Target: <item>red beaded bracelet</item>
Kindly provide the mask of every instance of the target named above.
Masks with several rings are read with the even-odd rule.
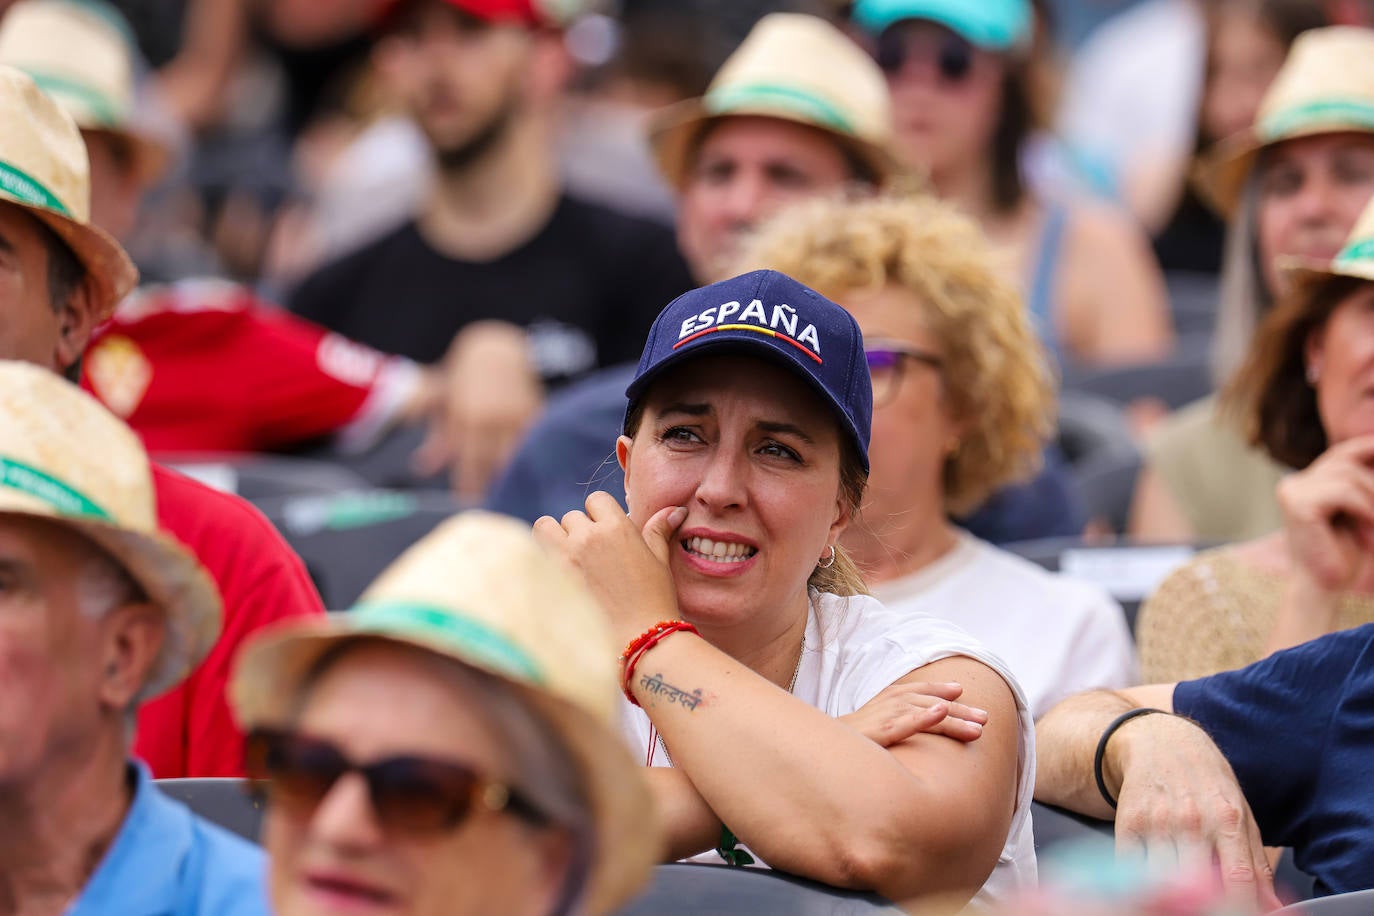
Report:
[[[628,701],[635,706],[640,706],[631,689],[635,667],[642,656],[662,639],[675,632],[682,631],[700,635],[694,625],[682,620],[669,620],[659,622],[631,641],[618,659],[622,673],[622,690]]]

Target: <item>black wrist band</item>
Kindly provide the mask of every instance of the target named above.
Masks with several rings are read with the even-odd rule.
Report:
[[[1097,745],[1093,765],[1094,775],[1097,787],[1102,797],[1114,811],[1117,807],[1117,801],[1110,794],[1105,783],[1102,767],[1108,741],[1117,730],[1128,721],[1141,716],[1158,713],[1168,715],[1166,711],[1155,708],[1141,707],[1127,711],[1116,718],[1104,729]]]

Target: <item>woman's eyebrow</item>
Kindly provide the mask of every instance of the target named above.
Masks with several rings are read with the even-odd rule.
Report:
[[[660,416],[677,413],[695,417],[706,416],[711,413],[711,406],[706,403],[673,403],[665,406],[660,412]]]
[[[791,423],[768,421],[759,421],[757,425],[763,431],[775,434],[785,434],[794,436],[809,444],[814,444],[813,438],[804,430],[800,427]]]

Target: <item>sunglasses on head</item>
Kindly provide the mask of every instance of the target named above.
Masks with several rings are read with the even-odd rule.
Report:
[[[887,75],[899,73],[910,59],[929,59],[933,56],[936,69],[942,81],[952,84],[960,83],[968,77],[972,69],[975,49],[969,42],[957,34],[946,32],[937,36],[915,35],[900,29],[888,29],[878,37],[875,58],[879,68]]]
[[[338,747],[327,741],[283,730],[257,729],[246,736],[246,769],[253,790],[275,805],[314,811],[343,776],[355,772],[363,777],[377,821],[384,828],[407,832],[441,832],[455,829],[478,807],[491,811],[504,811],[537,826],[546,825],[547,817],[508,785],[486,778],[465,764],[417,756],[392,756],[364,764],[351,760]]]

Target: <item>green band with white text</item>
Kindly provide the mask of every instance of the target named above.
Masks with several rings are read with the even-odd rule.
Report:
[[[41,470],[24,463],[7,458],[0,458],[0,487],[24,493],[53,507],[63,516],[111,521],[109,513],[83,493],[57,478]]]

